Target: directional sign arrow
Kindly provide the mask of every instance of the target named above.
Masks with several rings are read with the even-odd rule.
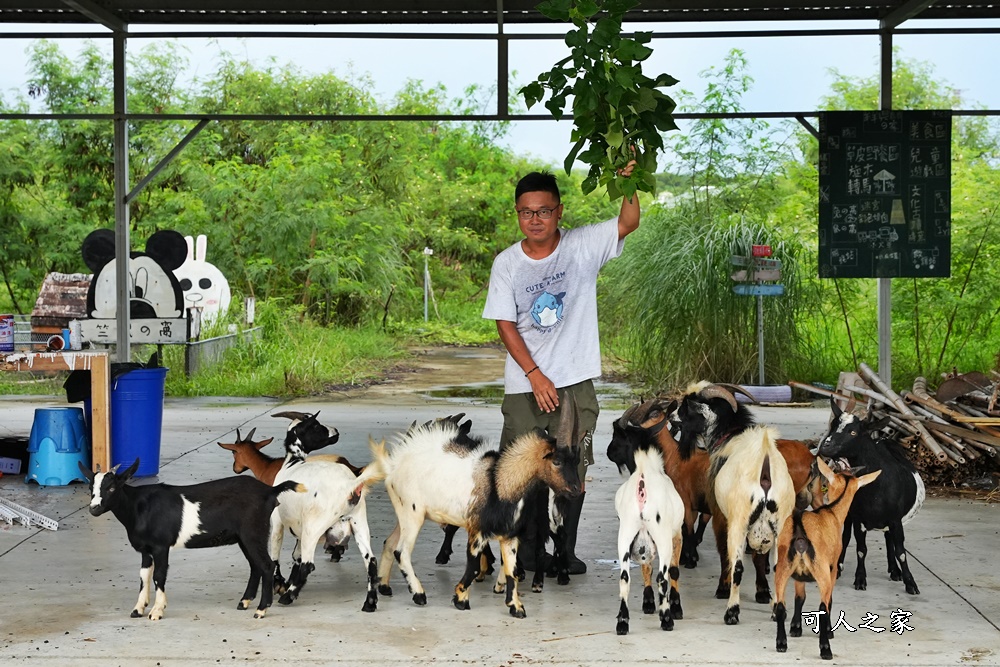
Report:
[[[741,284],[732,286],[734,293],[738,295],[753,296],[777,296],[784,294],[784,285],[773,285]]]
[[[781,279],[781,269],[764,269],[755,271],[750,279],[754,281],[776,281]],[[744,282],[748,280],[748,270],[739,270],[730,275],[734,281],[740,282]]]
[[[754,266],[759,269],[780,269],[782,264],[780,259],[755,258],[745,256],[731,255],[731,263],[735,266]]]

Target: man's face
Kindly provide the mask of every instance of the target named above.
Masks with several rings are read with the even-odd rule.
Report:
[[[556,234],[562,211],[562,206],[553,193],[541,191],[523,193],[517,200],[515,208],[518,212],[518,220],[520,229],[528,241],[535,243],[543,243],[549,241]],[[538,214],[540,210],[543,215],[548,211],[552,212],[549,218],[544,219]],[[534,211],[535,213],[526,219],[523,213],[525,211]]]

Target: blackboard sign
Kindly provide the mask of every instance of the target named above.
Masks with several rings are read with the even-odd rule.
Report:
[[[819,190],[819,276],[829,278],[950,277],[950,183],[951,111],[847,111],[820,113]]]

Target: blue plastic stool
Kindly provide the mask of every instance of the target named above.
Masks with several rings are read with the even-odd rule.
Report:
[[[33,480],[42,486],[65,486],[76,480],[87,481],[79,469],[78,462],[90,469],[90,447],[82,408],[41,408],[36,409],[27,449],[30,455],[25,482]]]

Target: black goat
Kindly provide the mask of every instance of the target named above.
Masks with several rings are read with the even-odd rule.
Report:
[[[116,468],[106,473],[94,473],[81,463],[79,467],[90,482],[91,492],[90,513],[96,517],[110,510],[126,529],[130,544],[141,554],[140,593],[131,617],[143,616],[149,602],[151,579],[156,588],[155,600],[148,616],[150,620],[161,620],[166,604],[165,586],[170,548],[199,548],[238,544],[249,562],[251,570],[247,587],[237,607],[240,611],[249,608],[263,579],[260,601],[254,618],[262,618],[272,602],[274,569],[268,553],[268,541],[271,514],[278,504],[278,496],[288,491],[304,492],[305,488],[296,482],[288,482],[272,487],[253,478],[236,476],[188,486],[154,484],[134,487],[127,484],[138,468],[139,458],[121,474]]]
[[[857,543],[857,566],[854,585],[856,590],[865,590],[867,586],[866,565],[867,547],[864,533],[869,530],[884,530],[888,563],[888,573],[893,581],[903,580],[907,594],[919,595],[919,590],[909,570],[905,551],[903,526],[917,513],[925,498],[925,487],[913,464],[905,457],[902,448],[893,442],[877,435],[888,423],[888,417],[878,420],[867,418],[863,420],[850,412],[843,412],[835,400],[831,399],[832,419],[829,433],[820,441],[819,455],[831,459],[846,459],[852,469],[862,469],[866,472],[883,471],[878,479],[867,487],[860,489],[848,515],[842,538],[842,549],[838,564],[838,577],[841,572],[852,529]]]

